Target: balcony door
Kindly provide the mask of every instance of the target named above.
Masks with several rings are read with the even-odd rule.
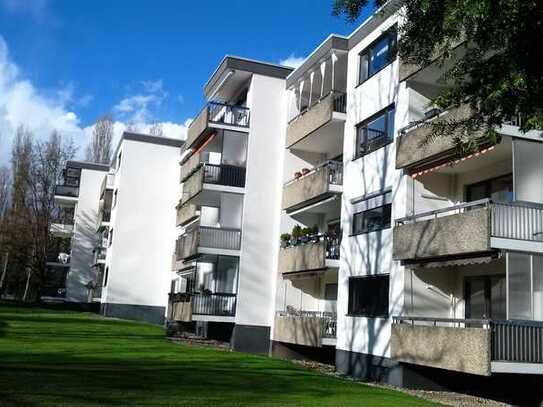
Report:
[[[506,203],[514,201],[513,186],[513,178],[512,174],[508,174],[508,175],[497,177],[466,186],[466,201],[471,202],[488,198],[493,200],[493,201]]]
[[[465,277],[465,315],[466,319],[487,319],[506,320],[506,278],[504,274],[499,276],[487,276]]]

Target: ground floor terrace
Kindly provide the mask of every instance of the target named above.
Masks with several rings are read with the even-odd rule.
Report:
[[[433,404],[400,392],[354,382],[312,371],[283,360],[168,342],[164,337],[162,328],[151,324],[107,319],[93,314],[26,307],[22,308],[0,304],[0,405],[13,406],[26,405],[39,406],[142,405],[211,405],[268,406],[275,405],[318,406],[356,406],[361,405],[384,406],[429,406]]]

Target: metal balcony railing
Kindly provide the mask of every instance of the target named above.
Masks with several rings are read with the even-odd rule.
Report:
[[[209,183],[227,186],[240,187],[245,187],[245,180],[246,168],[232,165],[221,164],[219,165],[206,163],[204,166],[204,174],[203,183]]]
[[[231,250],[240,250],[241,234],[241,230],[229,228],[217,228],[205,226],[200,226],[199,242],[199,246],[203,247],[220,249]]]
[[[311,169],[307,172],[286,182],[284,186],[303,180],[304,178],[323,170],[328,170],[328,183],[332,185],[343,185],[343,163],[340,161],[328,160],[324,162]]]
[[[248,107],[231,105],[215,102],[210,102],[207,104],[208,114],[208,121],[212,123],[230,125],[244,127],[248,127],[250,122],[250,110]]]
[[[236,308],[236,300],[237,296],[236,294],[222,293],[210,293],[208,294],[201,293],[197,294],[191,294],[192,302],[192,313],[195,315],[224,316],[235,316]]]

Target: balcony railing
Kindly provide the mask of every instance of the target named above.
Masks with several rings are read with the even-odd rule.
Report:
[[[490,360],[500,362],[535,363],[543,363],[543,322],[537,321],[506,320],[474,319],[433,318],[428,317],[395,316],[393,319],[393,325],[406,324],[414,327],[419,326],[423,327],[446,328],[462,330],[468,328],[477,328],[486,330],[490,330]],[[460,355],[464,349],[457,349]],[[471,346],[467,342],[465,346]]]
[[[220,185],[238,187],[245,187],[245,175],[246,171],[245,168],[231,165],[222,164],[218,165],[205,163],[204,166],[204,183],[216,184]]]
[[[322,97],[313,104],[302,109],[300,113],[292,118],[289,122],[287,129],[286,146],[290,148],[310,134],[326,134],[326,132],[320,132],[319,129],[325,129],[327,124],[331,123],[335,113],[346,113],[346,94],[343,92],[333,91]],[[324,148],[325,143],[318,143],[312,147],[319,148]],[[336,129],[341,134],[334,134],[334,137],[342,134],[342,130]]]
[[[229,228],[217,228],[205,226],[200,226],[189,231],[178,239],[176,243],[176,260],[182,260],[197,254],[199,246],[212,249],[231,250],[239,250],[241,241],[241,230]]]
[[[66,185],[56,185],[55,188],[55,195],[61,196],[72,197],[77,198],[79,195],[79,187]]]
[[[195,315],[224,316],[235,316],[236,308],[236,294],[216,293],[211,294],[192,294],[192,313]]]
[[[207,134],[210,126],[210,124],[233,126],[244,128],[249,127],[250,121],[250,111],[247,107],[231,105],[215,102],[209,102],[206,105],[190,125],[187,132],[186,148],[191,148],[203,134]]]
[[[328,197],[330,194],[339,192],[341,191],[333,188],[343,184],[343,163],[339,161],[333,161],[329,160],[312,169],[289,181],[284,185],[283,202],[283,209],[295,209]]]
[[[400,260],[446,256],[488,251],[492,249],[490,238],[536,242],[543,242],[543,205],[529,202],[516,202],[506,203],[494,202],[488,199],[481,200],[423,213],[396,220],[393,249],[395,259]]]
[[[208,102],[207,107],[209,114],[208,119],[210,123],[221,124],[244,127],[248,127],[250,122],[250,110],[248,107],[231,105],[215,102]]]
[[[288,242],[286,246],[282,243],[283,247],[280,249],[279,258],[279,272],[286,273],[323,269],[327,267],[326,260],[339,260],[340,256],[341,234],[337,235],[330,235],[324,234],[322,235],[314,235],[309,237],[305,237],[295,241]]]

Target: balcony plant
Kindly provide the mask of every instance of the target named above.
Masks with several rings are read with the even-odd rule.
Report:
[[[302,243],[308,243],[313,234],[313,229],[308,227],[306,227],[302,229],[302,234],[301,239]]]
[[[301,171],[302,175],[306,176],[304,175],[307,175],[310,171],[310,169],[304,167],[304,169],[303,167]]]
[[[283,249],[289,246],[291,238],[291,234],[288,233],[284,233],[280,235],[281,247]]]
[[[298,171],[294,173],[294,178],[297,179],[301,177],[302,175],[302,173]]]
[[[303,230],[301,226],[297,224],[293,228],[291,234],[293,244],[295,245],[299,243],[299,241],[303,234],[302,230]]]

